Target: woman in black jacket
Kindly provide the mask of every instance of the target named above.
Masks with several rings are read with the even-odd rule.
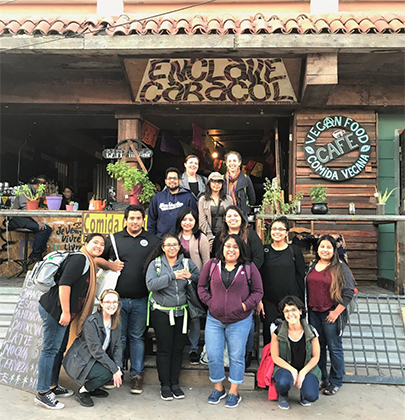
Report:
[[[114,290],[105,290],[101,296],[97,312],[91,315],[85,322],[82,333],[74,342],[64,358],[63,365],[68,375],[78,384],[82,385],[75,397],[83,407],[90,407],[94,405],[91,396],[102,398],[108,397],[108,392],[100,388],[112,379],[115,386],[119,387],[122,383],[122,350],[119,301],[119,294]]]

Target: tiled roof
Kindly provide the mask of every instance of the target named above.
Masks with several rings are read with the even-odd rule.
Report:
[[[393,13],[361,12],[363,13],[340,13],[319,15],[303,14],[284,14],[268,16],[261,14],[245,17],[223,16],[219,17],[195,15],[186,17],[178,16],[140,19],[133,15],[122,15],[118,17],[101,18],[96,16],[84,17],[17,17],[6,16],[0,17],[0,35],[70,35],[86,33],[96,35],[138,35],[215,34],[271,34],[275,33],[286,34],[318,34],[322,33],[339,34],[396,33],[405,33],[405,14]]]

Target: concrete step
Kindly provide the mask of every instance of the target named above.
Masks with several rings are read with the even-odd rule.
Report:
[[[212,387],[212,384],[209,379],[209,370],[207,365],[200,364],[198,365],[190,365],[188,357],[188,353],[186,350],[183,357],[182,371],[181,369],[180,382],[183,387]],[[144,384],[149,385],[159,385],[158,374],[156,364],[156,355],[147,355],[145,359]],[[244,383],[240,385],[240,390],[254,390],[256,386],[256,374],[258,367],[258,363],[254,360],[245,373],[244,378]],[[226,367],[226,375],[228,375],[228,370]]]

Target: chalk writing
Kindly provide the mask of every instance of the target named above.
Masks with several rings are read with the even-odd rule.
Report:
[[[42,346],[42,320],[38,311],[38,301],[42,293],[36,289],[30,277],[31,272],[28,272],[23,286],[8,330],[0,352],[0,383],[16,388],[35,393],[37,382],[37,365]]]
[[[81,222],[76,222],[72,223],[68,222],[69,223],[58,225],[55,229],[55,233],[57,240],[61,243],[54,243],[54,250],[63,250],[71,252],[75,251],[80,249],[82,245],[81,236]]]

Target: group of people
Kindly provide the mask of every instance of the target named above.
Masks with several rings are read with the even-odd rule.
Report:
[[[197,174],[199,158],[191,155],[186,158],[184,175],[176,168],[167,168],[164,189],[153,197],[148,211],[147,230],[143,229],[145,216],[144,207],[132,205],[125,209],[125,229],[106,238],[99,234],[91,234],[79,254],[71,255],[64,264],[57,285],[41,297],[39,309],[43,322],[44,344],[38,366],[38,391],[35,401],[49,409],[60,409],[64,406],[58,399],[74,394],[57,383],[62,360],[66,371],[80,386],[76,398],[81,405],[88,407],[94,404],[92,397],[103,398],[109,396],[106,390],[121,386],[126,347],[129,348],[131,394],[143,393],[144,339],[147,324],[153,327],[157,341],[156,363],[161,386],[160,397],[166,401],[185,398],[179,382],[184,349],[189,335],[189,363],[199,363],[199,349],[201,317],[190,315],[188,304],[191,291],[196,290],[201,301],[207,308],[205,323],[205,341],[210,379],[214,387],[207,403],[218,404],[223,398],[227,408],[237,408],[242,398],[237,388],[243,381],[246,364],[250,363],[253,347],[253,314],[256,310],[262,319],[264,344],[271,343],[271,351],[275,365],[274,376],[280,408],[289,408],[288,393],[293,384],[301,390],[301,405],[308,405],[317,399],[321,388],[326,395],[334,395],[342,385],[344,364],[341,335],[346,319],[346,308],[353,295],[353,278],[347,265],[339,260],[334,239],[327,234],[320,238],[316,260],[305,277],[305,264],[300,248],[287,243],[289,225],[285,216],[274,220],[271,225],[272,244],[263,246],[259,237],[247,222],[248,207],[254,204],[255,196],[251,180],[240,171],[241,158],[238,152],[229,152],[226,158],[228,171],[224,176],[213,171],[206,180]],[[121,272],[115,290],[107,290],[102,294],[97,312],[91,315],[96,285],[96,267]],[[224,350],[226,346],[229,354],[229,391],[225,386]],[[326,349],[330,351],[331,369],[327,372]],[[304,320],[308,308],[309,324]],[[63,359],[69,340],[71,344]],[[117,256],[112,241],[116,242]]]

